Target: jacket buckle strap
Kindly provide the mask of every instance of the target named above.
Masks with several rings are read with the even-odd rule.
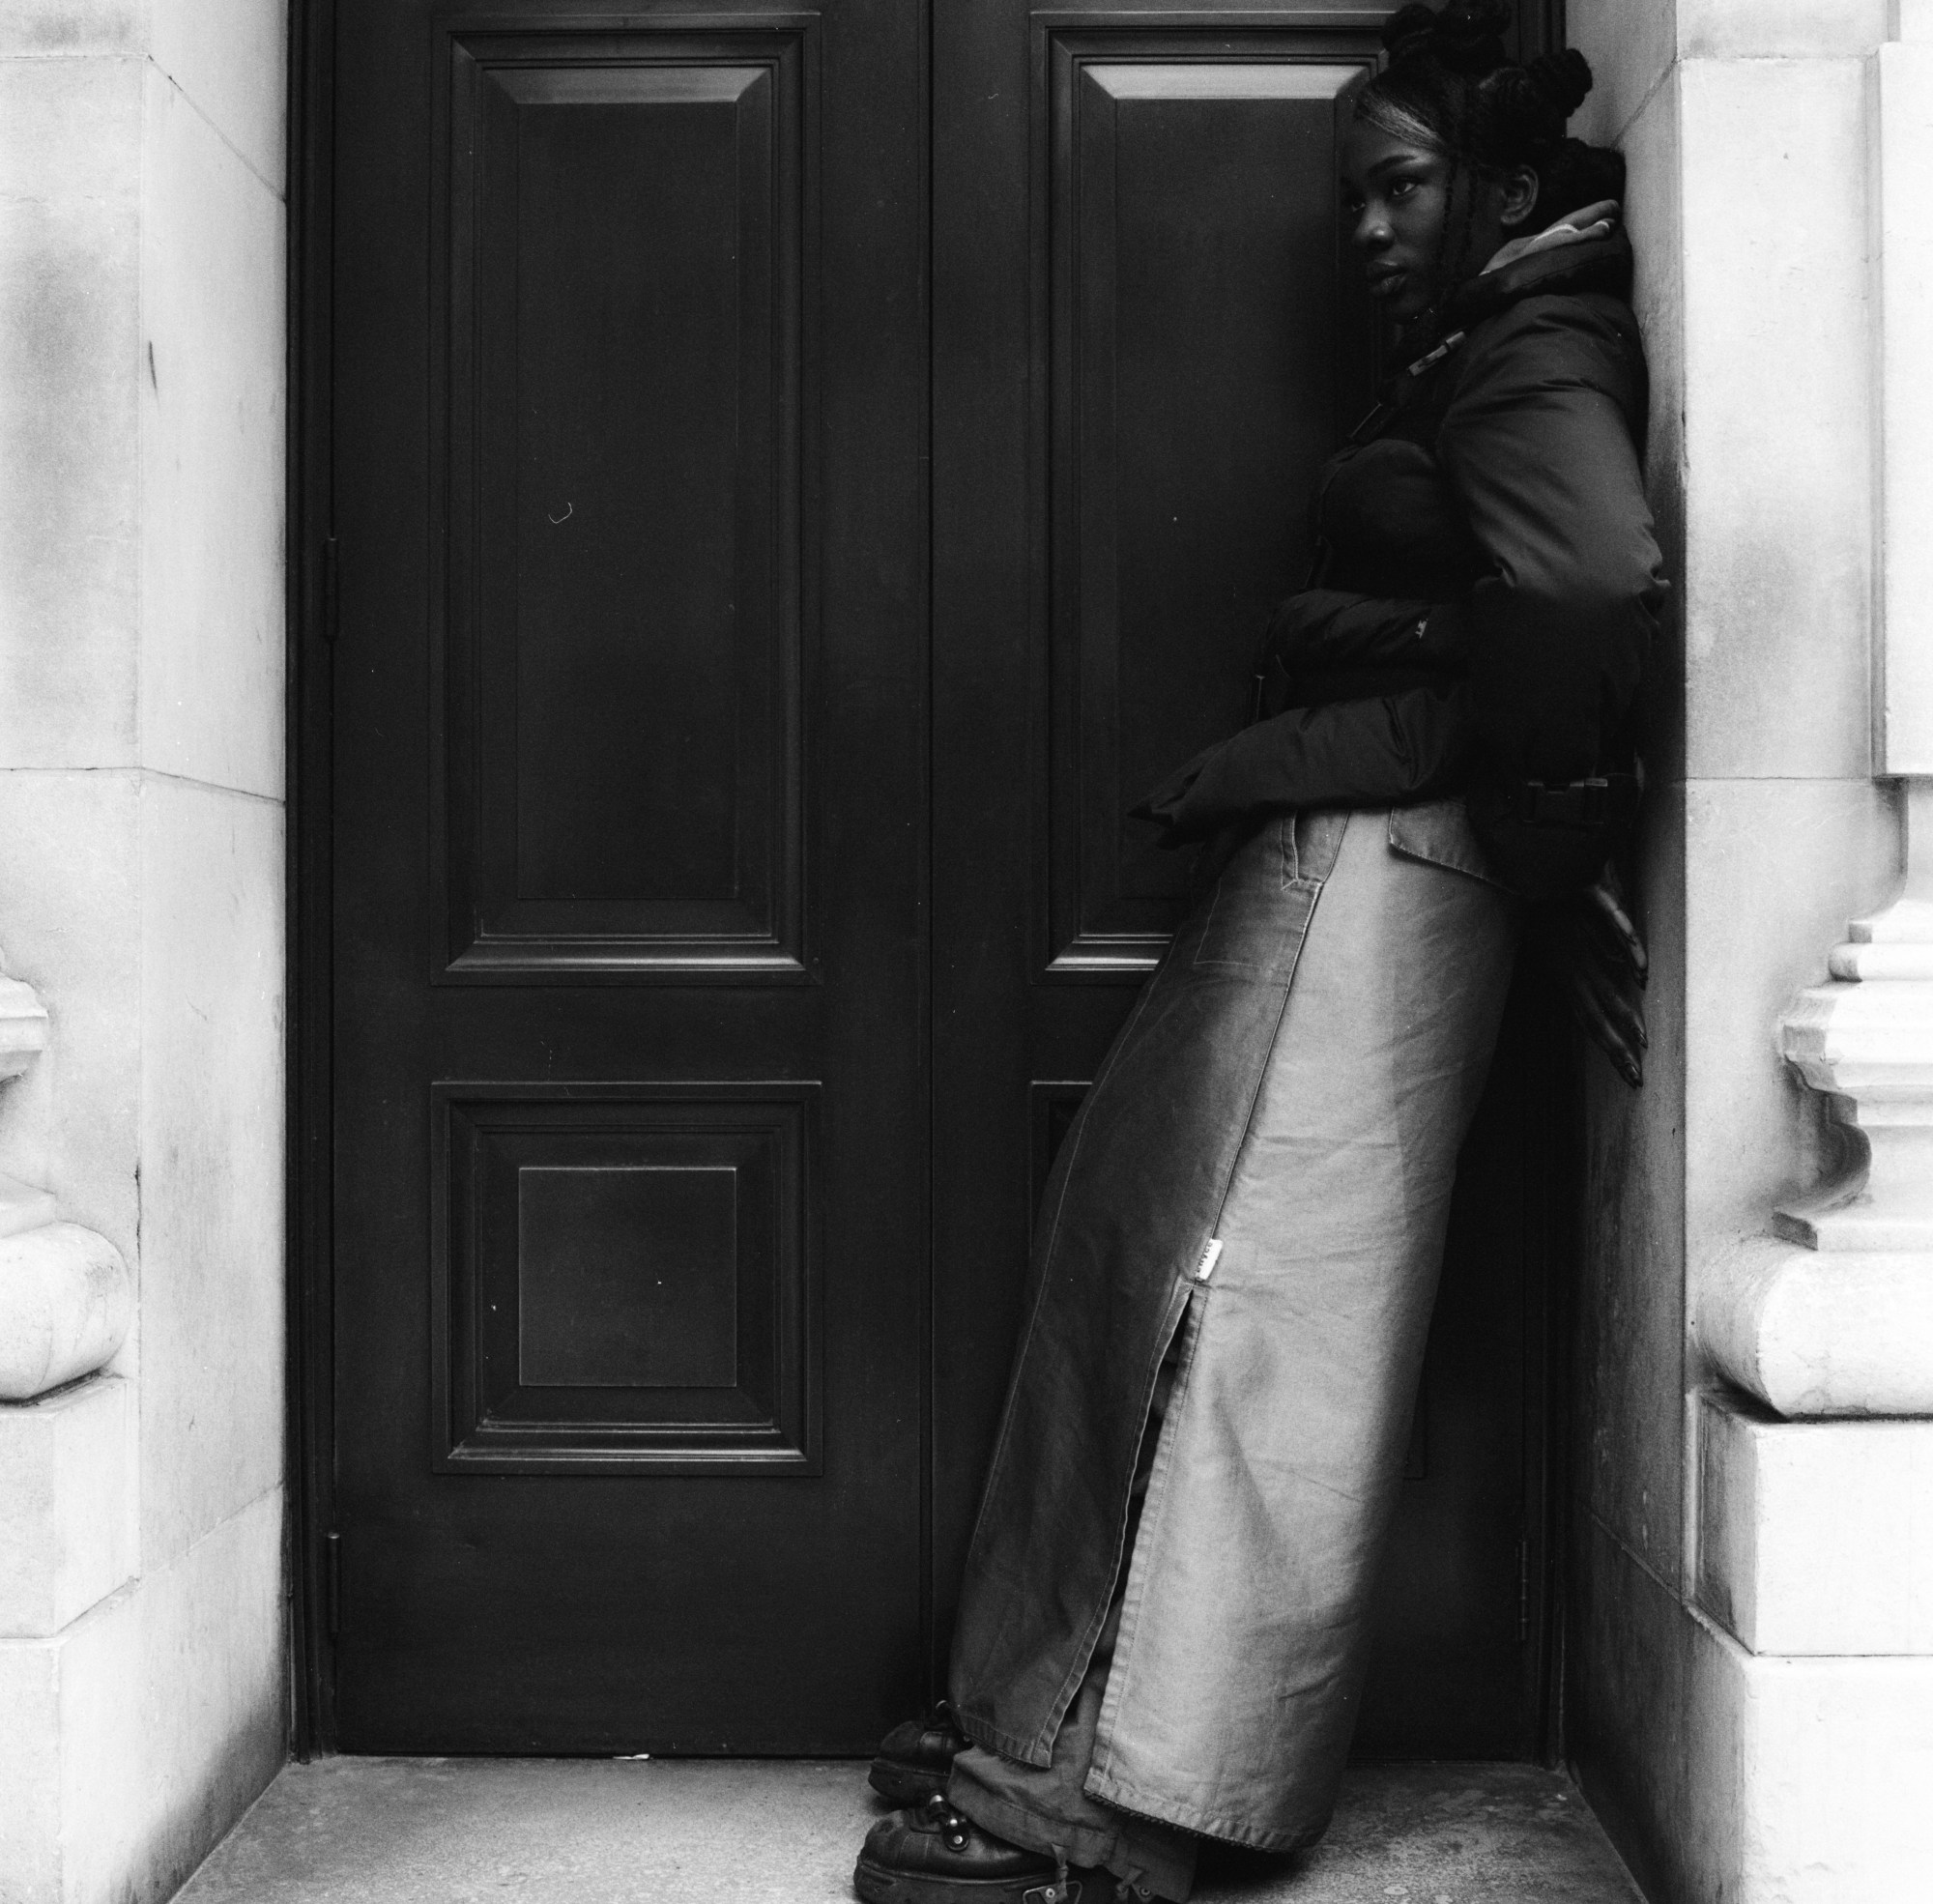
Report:
[[[1080,1904],[1082,1890],[1082,1881],[1063,1877],[1047,1884],[1032,1887],[1023,1893],[1022,1904]]]
[[[1636,806],[1636,783],[1630,775],[1596,776],[1555,787],[1537,781],[1520,782],[1515,790],[1515,817],[1524,824],[1589,830],[1628,818]]]
[[[1413,378],[1420,376],[1455,352],[1466,340],[1467,331],[1458,330],[1450,333],[1433,349],[1410,363],[1406,368],[1406,374]]]

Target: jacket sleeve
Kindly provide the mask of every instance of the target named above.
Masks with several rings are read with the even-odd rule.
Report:
[[[1463,620],[1457,604],[1371,596],[1344,591],[1311,589],[1288,597],[1276,612],[1268,627],[1267,651],[1271,663],[1287,677],[1394,666],[1455,667],[1464,658]]]
[[[1133,809],[1134,816],[1163,825],[1162,846],[1174,847],[1206,837],[1227,823],[1256,813],[1305,806],[1371,806],[1426,799],[1458,785],[1468,766],[1472,735],[1467,691],[1459,682],[1377,697],[1292,709],[1256,724],[1197,756]]]
[[[1344,591],[1313,589],[1288,597],[1272,617],[1258,678],[1257,712],[1271,715],[1309,703],[1377,697],[1420,684],[1431,678],[1464,672],[1466,653],[1465,620],[1460,603],[1372,596]]]
[[[1644,374],[1636,344],[1589,302],[1572,298],[1530,299],[1498,320],[1499,330],[1483,341],[1443,418],[1436,449],[1490,570],[1468,598],[1469,675],[1483,766],[1506,778],[1566,783],[1604,770],[1606,751],[1628,715],[1657,626],[1663,591],[1659,559],[1633,439],[1644,405]]]

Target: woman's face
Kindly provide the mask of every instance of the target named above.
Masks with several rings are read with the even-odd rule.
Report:
[[[1357,119],[1349,125],[1342,142],[1341,190],[1343,214],[1352,223],[1351,242],[1364,267],[1370,293],[1399,326],[1418,318],[1446,290],[1480,270],[1512,231],[1528,217],[1537,196],[1537,175],[1527,171],[1495,181],[1480,179],[1468,166],[1456,166],[1446,154]],[[1445,235],[1456,230],[1455,257],[1446,250]]]

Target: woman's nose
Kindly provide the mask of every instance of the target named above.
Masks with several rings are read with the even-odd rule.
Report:
[[[1387,220],[1376,209],[1367,207],[1358,215],[1351,236],[1351,243],[1358,249],[1371,251],[1387,247],[1393,241],[1393,234]]]

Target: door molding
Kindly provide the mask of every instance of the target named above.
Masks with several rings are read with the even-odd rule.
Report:
[[[286,896],[288,985],[286,1234],[288,1558],[294,1695],[292,1751],[301,1762],[334,1746],[330,1535],[333,1516],[331,1183],[331,812],[332,785],[331,642],[336,593],[329,499],[332,468],[329,287],[332,214],[333,0],[290,0],[288,115],[288,356],[286,676],[288,701],[286,776],[288,863]]]

